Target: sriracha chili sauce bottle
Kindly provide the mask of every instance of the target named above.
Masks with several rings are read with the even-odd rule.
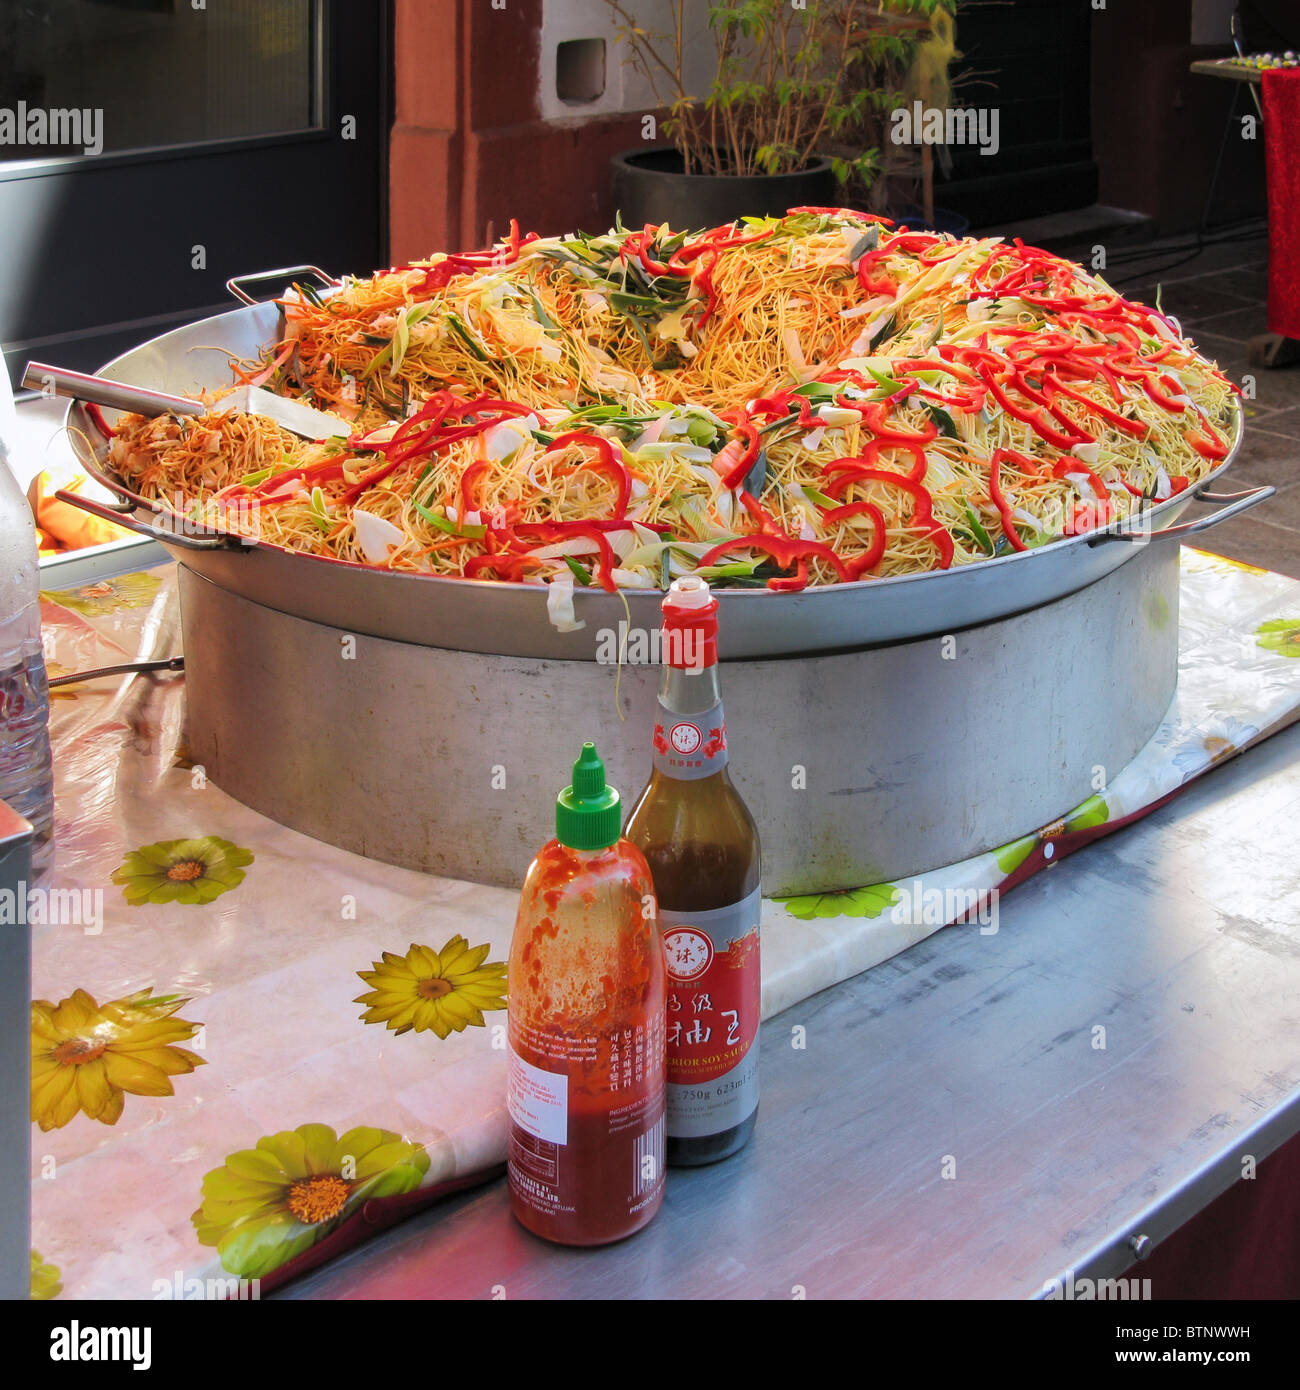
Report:
[[[700,1165],[726,1158],[743,1146],[753,1131],[759,1099],[757,1041],[761,999],[759,932],[761,905],[759,840],[755,824],[728,773],[726,725],[718,687],[716,602],[702,578],[689,576],[674,581],[662,603],[664,664],[653,736],[653,772],[628,821],[625,834],[645,855],[653,874],[667,973],[667,1159],[670,1165]]]
[[[664,1189],[665,1035],[665,974],[649,868],[640,851],[620,836],[621,807],[618,792],[606,786],[604,768],[592,743],[586,743],[556,806],[556,838],[543,847],[529,868],[522,891],[508,965],[509,1113],[508,1179],[512,1211],[527,1230],[561,1244],[584,1246],[618,1241],[645,1226],[660,1209]]]

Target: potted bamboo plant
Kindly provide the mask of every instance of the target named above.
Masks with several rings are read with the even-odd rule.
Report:
[[[857,143],[897,99],[897,90],[884,76],[906,66],[907,53],[925,37],[935,10],[952,10],[953,0],[752,0],[708,0],[706,11],[712,76],[702,96],[689,92],[684,61],[700,36],[689,27],[700,17],[699,0],[669,0],[669,32],[651,32],[637,15],[638,0],[604,0],[618,22],[627,62],[646,79],[659,105],[669,111],[663,128],[671,143],[629,150],[613,159],[613,201],[626,225],[666,222],[677,228],[717,225],[745,215],[779,214],[793,206],[838,203],[845,185],[859,193],[869,187],[881,164],[880,148]]]

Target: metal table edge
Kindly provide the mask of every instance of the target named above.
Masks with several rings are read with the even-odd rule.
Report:
[[[1300,1087],[1295,1088],[1282,1103],[1241,1134],[1164,1196],[1139,1211],[1118,1233],[1107,1236],[1077,1262],[1065,1266],[1030,1297],[1039,1300],[1047,1298],[1054,1283],[1063,1284],[1070,1275],[1077,1279],[1116,1278],[1137,1267],[1155,1248],[1242,1179],[1241,1160],[1249,1154],[1258,1164],[1300,1132]],[[1133,1245],[1143,1236],[1150,1242],[1139,1255]]]

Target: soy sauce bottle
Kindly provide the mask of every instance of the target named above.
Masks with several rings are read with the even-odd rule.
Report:
[[[727,1158],[746,1144],[754,1128],[759,1098],[757,1041],[761,996],[759,925],[761,909],[760,846],[755,823],[729,776],[725,718],[719,692],[717,660],[717,603],[703,580],[692,576],[675,580],[663,602],[663,668],[653,740],[653,771],[628,820],[624,836],[644,853],[653,875],[667,971],[667,1160],[670,1165],[697,1166]]]

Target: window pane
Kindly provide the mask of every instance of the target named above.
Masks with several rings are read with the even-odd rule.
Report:
[[[212,0],[197,10],[190,0],[4,0],[0,7],[0,162],[184,144],[309,129],[315,125],[317,4],[312,0]]]

